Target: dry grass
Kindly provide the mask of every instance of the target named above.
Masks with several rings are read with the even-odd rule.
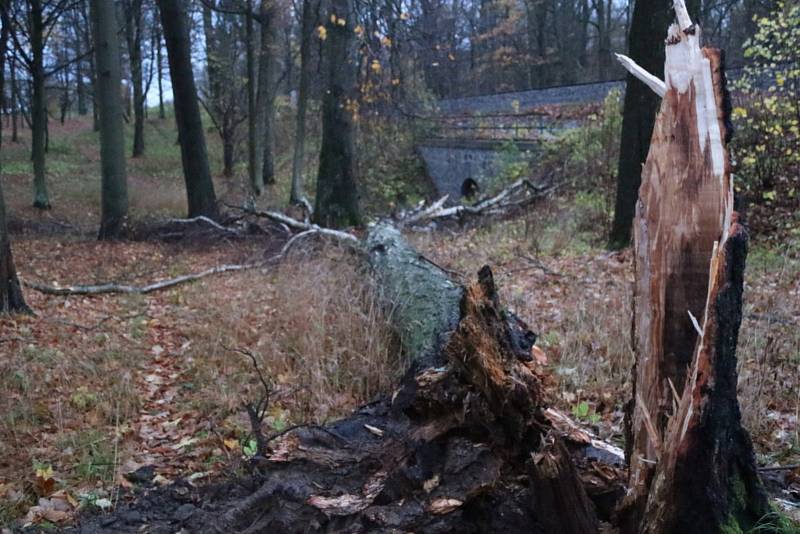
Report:
[[[252,273],[233,279],[218,279],[208,288],[192,287],[185,295],[187,308],[206,310],[204,320],[193,322],[187,335],[196,343],[191,371],[194,380],[211,386],[193,399],[207,410],[216,404],[225,407],[229,413],[240,413],[242,400],[258,397],[261,391],[250,360],[227,349],[241,346],[254,353],[264,374],[273,384],[284,422],[324,421],[347,413],[393,385],[402,366],[391,331],[358,260],[346,251],[331,247],[298,254],[266,274]]]
[[[220,470],[237,453],[222,441],[232,439],[246,447],[250,428],[241,406],[261,393],[250,360],[226,347],[252,350],[274,390],[264,432],[270,433],[293,423],[328,420],[345,414],[392,387],[402,367],[394,337],[359,262],[350,253],[333,246],[298,251],[284,263],[269,270],[226,275],[149,296],[106,296],[94,298],[65,298],[26,293],[38,316],[0,319],[0,405],[10,407],[0,415],[0,490],[0,522],[21,514],[34,502],[37,494],[36,467],[52,466],[58,485],[74,493],[111,494],[126,466],[154,463],[158,473],[166,477]],[[58,269],[39,251],[58,246],[53,238],[16,241],[17,263],[47,280],[70,282],[125,278],[134,283],[195,270],[218,263],[245,261],[259,251],[251,246],[221,244],[205,250],[148,243],[106,244],[76,239],[57,251]],[[190,449],[175,445],[191,438]]]
[[[780,251],[758,248],[750,252],[746,276],[745,310],[738,350],[739,366],[739,393],[744,421],[760,446],[765,461],[785,461],[799,458],[800,453],[800,334],[800,263],[798,244],[789,243]]]

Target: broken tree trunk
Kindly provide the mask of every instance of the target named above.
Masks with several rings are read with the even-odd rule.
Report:
[[[594,512],[567,450],[545,416],[542,385],[529,360],[535,336],[517,319],[500,307],[490,268],[482,268],[477,282],[465,288],[452,280],[445,272],[416,253],[392,226],[373,227],[364,242],[371,264],[386,301],[393,303],[391,319],[404,341],[412,364],[392,397],[372,403],[351,416],[327,427],[300,427],[272,441],[266,455],[257,462],[263,476],[258,489],[210,521],[220,532],[457,532],[596,533],[598,528]]]
[[[664,83],[625,58],[622,64],[663,97],[644,170],[634,224],[635,248],[634,327],[633,343],[636,355],[633,397],[629,408],[628,429],[629,490],[622,508],[623,525],[626,532],[737,532],[751,528],[770,511],[758,477],[751,442],[741,424],[736,392],[736,345],[742,310],[742,288],[747,236],[734,210],[727,144],[731,131],[728,121],[729,106],[721,51],[700,47],[700,28],[691,23],[682,0],[674,3],[678,21],[668,29]]]

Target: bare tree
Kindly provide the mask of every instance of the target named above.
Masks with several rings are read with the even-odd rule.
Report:
[[[316,201],[314,216],[317,223],[328,227],[339,227],[359,224],[361,220],[356,182],[353,116],[356,112],[354,91],[356,63],[353,47],[354,41],[355,17],[352,0],[332,0],[330,17],[327,26],[327,38],[325,42],[328,70],[327,88],[323,97],[322,140],[317,180]]]
[[[183,0],[158,0],[161,19],[167,50],[174,97],[173,101],[181,148],[183,168],[188,200],[188,212],[190,217],[204,215],[215,219],[218,213],[215,191],[209,168],[206,144],[192,67],[189,31]]]
[[[97,98],[99,105],[102,190],[102,212],[99,239],[112,239],[120,236],[128,209],[128,200],[124,149],[123,112],[121,99],[121,70],[119,52],[118,27],[114,4],[105,0],[91,0],[91,14],[94,30],[94,45],[97,73]]]
[[[12,312],[28,312],[29,309],[24,299],[14,264],[6,220],[5,206],[1,181],[0,183],[0,314]],[[2,30],[0,30],[0,107],[4,104],[5,96],[5,63],[9,37],[13,29],[9,9],[9,0],[0,0],[0,23],[2,23]],[[2,129],[2,121],[0,121],[0,134]],[[2,142],[2,135],[0,135],[0,142]]]

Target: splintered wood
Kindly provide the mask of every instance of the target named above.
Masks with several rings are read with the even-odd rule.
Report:
[[[630,72],[663,96],[644,169],[634,224],[635,268],[633,343],[636,355],[633,396],[628,415],[629,488],[623,507],[628,532],[672,532],[676,529],[716,531],[730,520],[743,526],[754,524],[754,515],[764,510],[750,442],[741,427],[736,396],[735,348],[741,316],[742,276],[746,251],[746,233],[733,209],[733,195],[728,152],[727,100],[722,51],[700,47],[701,29],[691,23],[682,0],[675,3],[678,24],[670,25],[666,41],[665,81],[661,82],[624,56],[621,61]],[[733,495],[731,485],[741,483],[745,494]]]

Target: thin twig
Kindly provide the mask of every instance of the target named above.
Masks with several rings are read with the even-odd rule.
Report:
[[[252,433],[256,442],[256,456],[262,456],[266,455],[267,441],[262,431],[262,424],[269,404],[273,389],[262,372],[254,353],[248,349],[227,347],[226,345],[221,343],[222,347],[229,351],[238,353],[247,356],[250,360],[263,389],[263,393],[260,399],[256,403],[250,402],[243,403],[251,424]]]

